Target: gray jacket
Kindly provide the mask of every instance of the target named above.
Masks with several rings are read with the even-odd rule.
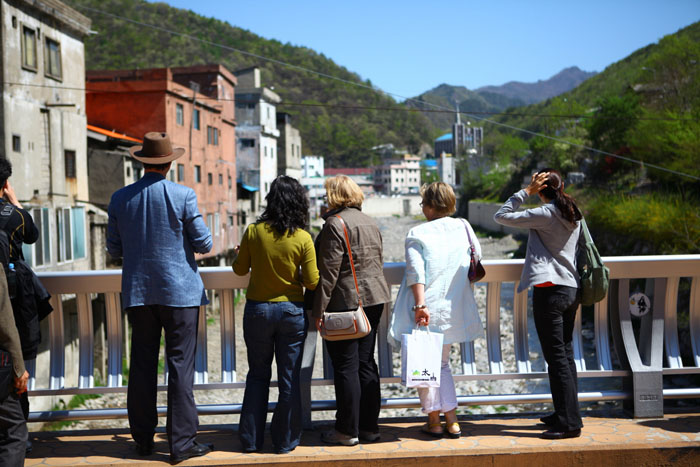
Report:
[[[521,190],[512,196],[494,215],[494,219],[497,223],[509,226],[529,229],[529,234],[526,257],[521,276],[518,292],[540,283],[551,282],[555,284],[579,288],[579,277],[576,267],[576,255],[580,229],[580,220],[572,224],[564,218],[556,207],[551,202],[535,208],[517,212],[518,208],[528,196],[525,190]]]
[[[338,211],[332,211],[323,217],[327,219],[317,239],[317,260],[320,278],[314,297],[313,316],[317,318],[321,317],[324,311],[332,312],[356,309],[358,304],[358,297],[350,265],[342,223],[334,215],[339,214],[346,225],[350,241],[362,304],[366,307],[389,302],[391,297],[383,272],[383,247],[381,234],[374,220],[356,208],[349,207]]]

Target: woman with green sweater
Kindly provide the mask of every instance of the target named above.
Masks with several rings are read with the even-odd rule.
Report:
[[[309,233],[304,230],[309,203],[304,190],[297,180],[287,176],[279,176],[274,180],[266,197],[267,207],[256,223],[247,227],[232,268],[237,275],[251,274],[246,296],[243,323],[244,338],[247,346],[249,367],[239,427],[239,435],[244,452],[259,452],[263,446],[273,355],[276,361],[279,391],[278,402],[274,411],[270,432],[275,453],[291,452],[299,443],[302,430],[301,421],[300,374],[303,344],[306,336],[308,323],[303,308],[303,288],[315,289],[319,279],[313,242]]]

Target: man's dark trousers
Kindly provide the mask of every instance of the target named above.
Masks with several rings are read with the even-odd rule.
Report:
[[[193,395],[194,367],[197,328],[199,307],[187,307],[181,308],[158,305],[150,305],[128,308],[128,315],[132,328],[132,341],[127,402],[129,423],[133,439],[142,446],[152,442],[157,422],[156,396],[161,329],[165,329],[165,351],[168,367],[168,404],[166,429],[171,456],[177,456],[192,447],[198,426],[198,418]]]
[[[26,443],[28,436],[27,427],[18,396],[13,392],[0,403],[0,467],[20,466],[24,464],[25,456]]]

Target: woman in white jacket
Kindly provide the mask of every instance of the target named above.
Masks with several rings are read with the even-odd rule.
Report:
[[[481,258],[481,247],[467,220],[449,217],[455,212],[456,197],[451,187],[443,182],[436,182],[421,187],[422,209],[428,221],[410,230],[405,240],[406,260],[406,271],[394,306],[390,335],[393,345],[400,347],[401,335],[412,331],[416,325],[428,326],[430,330],[444,334],[440,388],[418,388],[423,412],[428,415],[428,421],[422,430],[437,439],[445,435],[457,439],[461,434],[456,414],[457,403],[454,382],[449,364],[451,344],[472,341],[484,332],[468,277],[470,262],[470,236],[477,258]],[[445,418],[445,427],[440,422],[441,412]]]

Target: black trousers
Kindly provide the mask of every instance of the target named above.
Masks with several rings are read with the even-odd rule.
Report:
[[[325,341],[333,366],[337,407],[335,428],[339,432],[356,438],[360,431],[378,432],[378,420],[381,402],[379,375],[378,368],[374,356],[376,333],[384,306],[379,304],[364,309],[370,323],[372,330],[368,335],[360,339],[337,341]]]
[[[129,423],[132,436],[137,443],[145,445],[151,442],[158,422],[156,402],[157,390],[158,354],[160,347],[161,329],[165,330],[165,350],[168,368],[168,401],[166,429],[171,455],[178,455],[192,447],[198,426],[198,418],[193,393],[195,350],[199,307],[178,308],[159,305],[131,307],[127,310],[132,329],[131,351],[127,403]]]
[[[548,365],[548,371],[550,386],[556,418],[555,428],[564,431],[576,430],[583,426],[580,414],[578,399],[577,371],[574,358],[572,342],[575,317],[579,302],[578,289],[565,286],[554,286],[550,287],[534,287],[533,302],[534,319],[545,360]]]
[[[28,432],[25,419],[18,396],[13,391],[7,398],[0,403],[0,467],[18,467],[24,465],[26,445],[28,437]]]

